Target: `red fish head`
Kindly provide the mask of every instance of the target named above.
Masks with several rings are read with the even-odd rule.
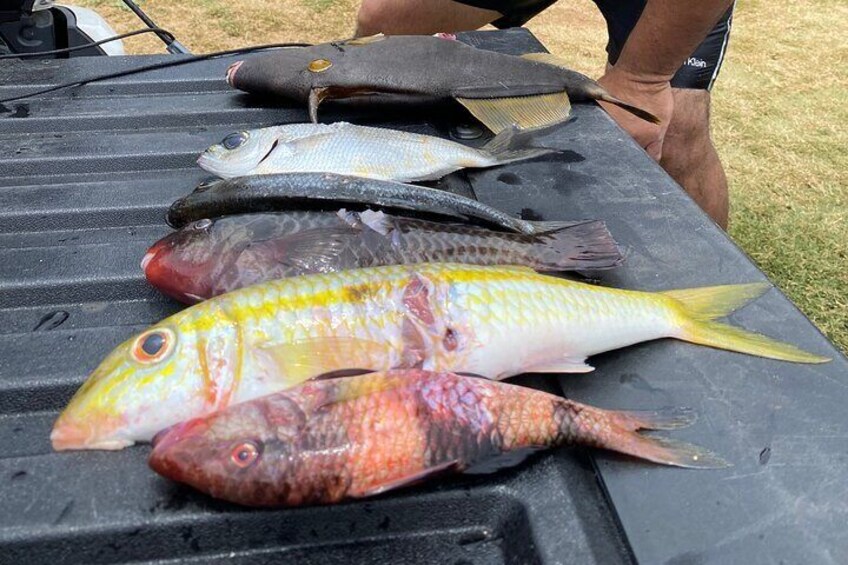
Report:
[[[292,487],[288,483],[288,465],[292,459],[288,442],[280,440],[280,431],[269,416],[266,405],[260,400],[239,404],[204,418],[193,419],[173,426],[157,434],[153,441],[153,449],[149,458],[149,466],[160,475],[191,486],[214,497],[250,506],[264,506],[285,503],[285,499]]]
[[[213,271],[220,263],[221,257],[216,253],[217,249],[210,231],[214,222],[208,219],[203,219],[192,223],[182,229],[163,238],[150,247],[140,263],[148,281],[163,293],[183,303],[193,304],[213,296],[211,281],[214,275]]]

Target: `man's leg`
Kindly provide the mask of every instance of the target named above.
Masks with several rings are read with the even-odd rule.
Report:
[[[472,7],[452,0],[363,0],[357,16],[356,36],[367,36],[379,33],[394,34],[431,34],[439,32],[451,32],[477,29],[501,17],[500,13],[496,11]]]
[[[726,176],[710,135],[710,92],[705,90],[673,88],[674,110],[664,142],[660,164],[686,191],[717,224],[726,230],[728,221],[728,189]]]

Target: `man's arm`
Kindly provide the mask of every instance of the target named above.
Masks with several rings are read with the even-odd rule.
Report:
[[[731,5],[733,0],[701,0],[697,1],[667,0],[649,0],[639,20],[631,33],[615,65],[609,68],[600,81],[614,95],[628,102],[652,112],[664,121],[658,126],[648,124],[608,104],[603,105],[614,119],[644,147],[649,154],[657,160],[661,157],[663,137],[673,112],[673,100],[669,82],[681,65],[704,39]]]

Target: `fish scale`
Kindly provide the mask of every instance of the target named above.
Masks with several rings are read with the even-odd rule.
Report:
[[[454,262],[489,265],[496,264],[524,265],[538,270],[601,269],[615,266],[621,258],[618,248],[601,221],[551,223],[550,230],[537,235],[510,234],[462,224],[440,223],[373,212],[356,213],[343,210],[338,212],[294,211],[279,213],[239,215],[200,221],[165,237],[150,248],[142,262],[148,280],[165,293],[182,301],[191,303],[250,285],[288,276],[394,264],[413,264],[425,262]]]
[[[308,379],[347,370],[383,370],[413,367],[438,371],[452,371],[499,379],[525,372],[591,372],[586,357],[643,341],[667,337],[795,362],[825,362],[825,358],[713,320],[732,311],[769,288],[763,284],[721,286],[652,293],[605,288],[540,274],[521,267],[486,267],[445,263],[370,268],[277,280],[224,294],[173,315],[117,347],[94,372],[56,422],[52,436],[55,448],[118,448],[149,438],[169,425],[294,386]],[[153,360],[139,353],[139,345],[151,336],[157,337]]]
[[[527,147],[530,135],[508,130],[482,148],[474,148],[443,138],[384,128],[359,126],[345,122],[330,124],[290,124],[232,133],[221,142],[208,148],[197,160],[200,167],[223,178],[247,175],[261,175],[287,173],[324,172],[402,182],[435,180],[462,168],[484,168],[536,157],[558,151],[550,148]]]
[[[155,471],[225,499],[244,504],[262,506],[330,503],[373,495],[447,472],[487,472],[518,463],[534,450],[557,445],[582,444],[612,449],[661,463],[698,468],[712,468],[726,465],[721,459],[698,447],[637,434],[638,429],[671,429],[688,425],[693,420],[689,411],[676,409],[639,413],[602,410],[531,389],[469,377],[411,369],[307,383],[293,389],[236,406],[203,419],[178,424],[157,439],[149,461]],[[305,416],[295,432],[275,433],[274,421],[287,418],[291,411]],[[253,454],[246,463],[235,463],[231,455],[246,445]],[[255,407],[261,407],[267,421],[255,420]]]

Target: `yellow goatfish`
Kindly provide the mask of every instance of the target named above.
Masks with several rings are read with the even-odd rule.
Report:
[[[55,449],[117,449],[149,439],[168,426],[287,388],[314,377],[353,370],[369,371],[408,368],[465,373],[500,379],[526,372],[583,373],[593,369],[584,362],[588,356],[645,341],[666,337],[787,361],[817,363],[829,360],[766,337],[714,321],[763,293],[770,286],[758,283],[650,293],[603,288],[544,275],[519,267],[487,267],[437,263],[371,268],[277,280],[228,293],[179,312],[118,346],[89,377],[57,420],[50,438]]]

